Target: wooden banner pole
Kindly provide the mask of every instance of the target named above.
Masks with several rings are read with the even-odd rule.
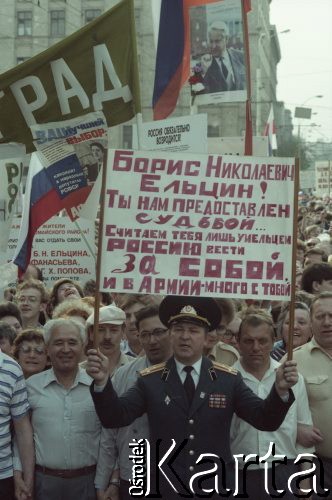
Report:
[[[289,326],[288,337],[287,356],[287,360],[292,360],[293,352],[293,338],[294,328],[295,306],[296,280],[296,265],[297,243],[298,221],[298,203],[299,181],[299,160],[297,157],[295,161],[294,186],[294,195],[293,227],[292,246],[292,263],[291,286],[291,300],[289,312]]]
[[[246,75],[247,96],[246,105],[246,118],[245,141],[245,150],[244,152],[245,156],[252,156],[253,152],[253,135],[252,122],[251,101],[252,97],[251,92],[251,81],[250,58],[249,33],[248,26],[247,10],[245,7],[246,0],[242,0],[242,21],[244,41],[244,47]]]
[[[102,182],[100,200],[100,211],[98,232],[97,245],[96,273],[96,286],[95,295],[94,314],[93,337],[93,347],[97,350],[99,345],[98,336],[99,313],[100,303],[100,281],[101,267],[102,245],[103,236],[104,214],[105,196],[107,173],[107,164],[108,150],[106,150],[103,160],[102,171]]]

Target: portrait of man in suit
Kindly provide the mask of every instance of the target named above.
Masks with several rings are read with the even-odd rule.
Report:
[[[227,24],[219,19],[211,23],[208,28],[208,45],[211,56],[210,63],[203,78],[203,84],[205,88],[205,93],[211,93],[238,90],[244,90],[246,87],[246,76],[244,60],[244,53],[240,50],[235,49],[231,47],[227,48],[229,36],[229,32]]]

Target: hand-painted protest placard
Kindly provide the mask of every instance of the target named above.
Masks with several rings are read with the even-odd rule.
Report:
[[[290,295],[295,161],[291,158],[278,158],[246,157],[115,150],[109,152],[102,248],[101,277],[101,288],[106,291],[115,290],[119,292],[138,293],[256,298],[288,300]]]
[[[199,114],[188,116],[176,117],[169,119],[140,124],[140,140],[138,143],[137,126],[133,124],[133,149],[149,150],[154,151],[158,150],[177,151],[188,151],[200,153],[207,153],[207,114]]]
[[[69,278],[83,283],[91,279],[95,279],[95,255],[91,255],[91,248],[95,250],[95,232],[94,223],[89,221],[81,220],[79,227],[67,217],[53,217],[38,229],[34,238],[30,263],[35,265],[41,269],[44,277],[44,281],[47,286],[52,286],[53,282],[61,278]],[[13,254],[17,244],[20,225],[20,218],[14,220],[8,244],[8,252],[7,257],[9,261]],[[89,242],[88,246],[85,240]]]

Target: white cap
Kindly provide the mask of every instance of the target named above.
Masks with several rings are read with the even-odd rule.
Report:
[[[120,325],[124,324],[126,317],[125,312],[121,309],[113,305],[105,306],[99,309],[99,319],[98,324],[109,324]],[[86,324],[88,327],[94,324],[94,312],[87,318]]]

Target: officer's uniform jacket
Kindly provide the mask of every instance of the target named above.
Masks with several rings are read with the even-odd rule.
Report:
[[[119,427],[127,425],[146,412],[149,420],[152,461],[158,463],[170,447],[174,438],[178,448],[184,443],[183,448],[173,460],[172,467],[181,480],[188,484],[190,478],[197,470],[196,460],[203,453],[214,453],[226,463],[230,463],[233,459],[230,449],[230,427],[234,411],[240,417],[260,430],[273,431],[279,427],[294,399],[292,390],[287,403],[281,400],[274,387],[266,400],[260,399],[249,389],[238,372],[230,367],[213,362],[203,356],[199,381],[190,407],[173,358],[164,363],[143,370],[135,385],[119,398],[109,381],[102,392],[95,392],[92,384],[91,392],[98,415],[104,427]],[[163,484],[165,498],[172,498],[169,484]],[[157,440],[159,448],[159,455],[155,457]]]

